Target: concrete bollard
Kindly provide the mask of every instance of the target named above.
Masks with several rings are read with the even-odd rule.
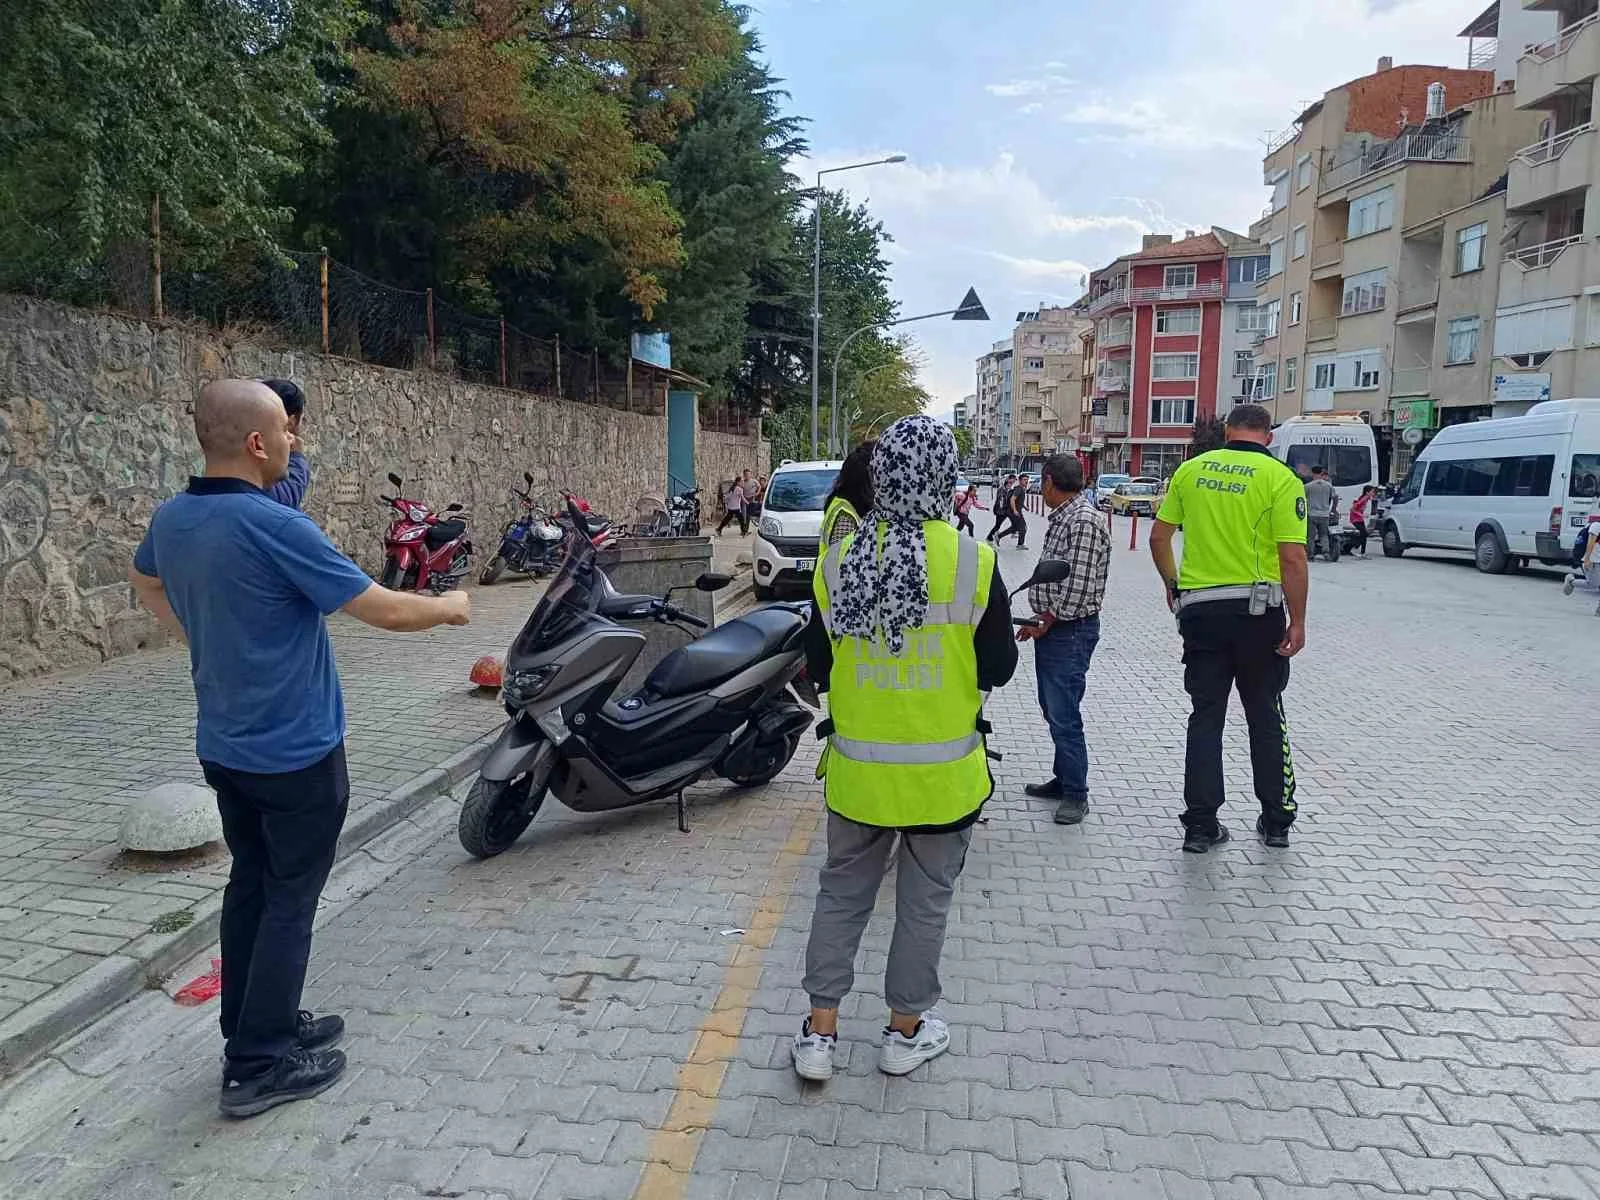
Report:
[[[222,840],[223,834],[214,794],[209,787],[189,782],[170,781],[155,786],[135,796],[127,805],[121,824],[119,840],[122,850],[153,854],[167,854],[193,850]]]

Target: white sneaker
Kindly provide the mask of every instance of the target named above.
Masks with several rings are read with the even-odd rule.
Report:
[[[827,1036],[812,1032],[808,1019],[795,1036],[792,1048],[792,1059],[797,1074],[806,1081],[825,1082],[832,1078],[834,1067],[834,1059],[837,1042],[837,1036]]]
[[[947,1051],[950,1045],[950,1033],[946,1021],[925,1013],[913,1037],[908,1038],[892,1028],[886,1029],[879,1059],[879,1068],[883,1073],[895,1076],[905,1075]]]
[[[1574,577],[1569,574],[1565,579],[1562,588],[1563,595],[1569,596],[1574,593],[1576,581]]]

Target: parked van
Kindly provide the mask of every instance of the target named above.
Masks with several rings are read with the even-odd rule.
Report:
[[[1337,496],[1341,522],[1347,520],[1351,505],[1366,485],[1376,484],[1378,469],[1376,443],[1370,424],[1358,417],[1303,415],[1287,419],[1273,430],[1270,452],[1297,472],[1303,480],[1310,480],[1313,466],[1326,467]]]
[[[1543,401],[1521,416],[1450,426],[1441,430],[1417,458],[1384,518],[1381,530],[1385,555],[1396,558],[1413,546],[1473,552],[1479,570],[1498,574],[1534,559],[1553,566],[1569,562],[1577,532],[1600,507],[1600,398]]]
[[[786,461],[772,474],[763,500],[762,513],[753,543],[754,593],[759,601],[771,600],[778,588],[804,588],[809,594],[826,500],[843,463],[838,460],[800,462]]]

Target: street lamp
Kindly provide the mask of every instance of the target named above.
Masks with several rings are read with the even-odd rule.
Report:
[[[990,319],[974,288],[970,288],[956,308],[910,317],[871,323],[855,329],[844,339],[835,355],[832,372],[832,397],[833,419],[836,420],[837,408],[837,387],[839,366],[845,351],[857,337],[872,330],[947,316],[956,321],[986,321]]]
[[[820,299],[821,221],[824,198],[822,183],[823,175],[859,169],[876,165],[905,163],[907,155],[895,154],[879,159],[820,170],[816,174],[816,183],[814,209],[813,302],[813,321],[811,357],[811,374],[812,458],[818,457],[819,441]]]
[[[840,458],[847,451],[850,425],[864,410],[856,409],[853,416],[847,415],[843,423],[838,422],[834,414],[830,410],[830,440],[829,451],[830,455],[837,454]],[[852,383],[849,399],[853,400],[858,395],[861,385],[872,375],[887,369],[900,367],[903,363],[899,360],[892,360],[870,368],[864,372]]]

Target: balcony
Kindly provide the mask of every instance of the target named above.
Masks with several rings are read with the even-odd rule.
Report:
[[[1596,177],[1597,147],[1600,143],[1594,123],[1590,122],[1519,150],[1510,160],[1507,193],[1508,209],[1515,210],[1533,207],[1553,197],[1588,187]]]
[[[1578,21],[1559,32],[1554,38],[1528,49],[1518,60],[1515,99],[1518,109],[1549,108],[1554,97],[1564,89],[1585,84],[1600,74],[1600,12]]]
[[[1390,394],[1392,398],[1426,396],[1430,394],[1431,366],[1419,366],[1393,369],[1391,373]]]
[[[1394,140],[1372,146],[1366,153],[1353,155],[1337,162],[1323,173],[1319,190],[1322,194],[1344,187],[1371,174],[1405,163],[1430,162],[1467,164],[1471,162],[1470,140],[1464,136],[1453,133],[1425,133],[1413,132],[1404,134]]]
[[[1092,416],[1090,420],[1091,432],[1097,436],[1126,436],[1129,430],[1128,418],[1126,412],[1110,412],[1103,416]]]
[[[1109,290],[1091,300],[1089,308],[1091,315],[1114,310],[1128,305],[1128,289],[1124,287],[1117,287]]]
[[[1344,241],[1338,237],[1334,239],[1317,243],[1313,248],[1310,265],[1312,280],[1322,280],[1341,277],[1343,268]]]
[[[1108,329],[1103,335],[1096,335],[1096,347],[1100,349],[1112,349],[1131,346],[1132,340],[1132,328],[1131,324]]]
[[[1397,291],[1397,318],[1423,319],[1437,306],[1440,286],[1437,279],[1400,282]]]
[[[1130,372],[1100,371],[1096,376],[1096,395],[1104,396],[1115,394],[1126,394],[1130,387]]]
[[[1576,235],[1508,251],[1500,274],[1498,304],[1501,308],[1549,300],[1569,299],[1579,295],[1600,276],[1600,257],[1594,241]]]
[[[1148,304],[1173,301],[1216,300],[1223,296],[1223,285],[1219,280],[1182,287],[1157,286],[1134,288],[1129,292],[1128,301],[1133,304]]]
[[[1331,341],[1337,337],[1338,325],[1338,317],[1315,318],[1307,322],[1307,343]]]

